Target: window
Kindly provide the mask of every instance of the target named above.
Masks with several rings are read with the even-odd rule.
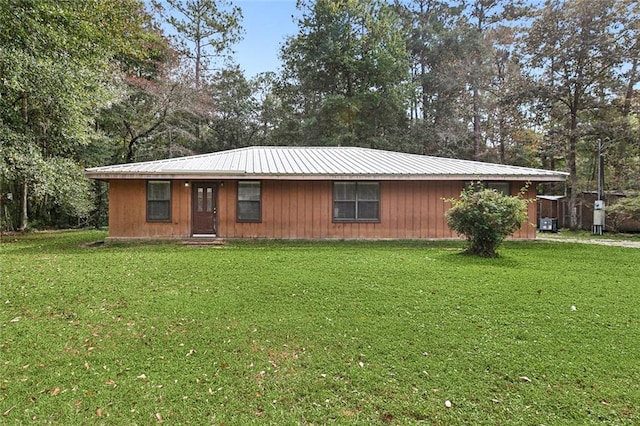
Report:
[[[379,221],[379,182],[334,182],[333,221]]]
[[[171,221],[171,181],[147,181],[147,221]]]
[[[261,182],[257,181],[242,181],[238,183],[237,222],[261,222]]]
[[[489,189],[493,189],[499,193],[503,194],[504,195],[509,196],[511,195],[509,182],[487,182],[487,188]]]
[[[474,185],[475,190],[480,190],[485,188],[494,190],[497,192],[507,196],[511,196],[511,186],[509,182],[505,182],[495,181],[485,182],[480,181],[476,182],[466,182],[465,187],[467,189],[470,185]]]

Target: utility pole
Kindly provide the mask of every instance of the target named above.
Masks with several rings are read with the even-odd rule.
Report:
[[[598,147],[597,170],[598,179],[597,186],[597,199],[594,204],[592,233],[602,235],[605,224],[605,213],[604,190],[604,168],[602,152],[602,140],[598,138]]]
[[[602,140],[598,138],[598,161],[597,165],[598,173],[598,200],[605,200],[604,193],[604,166],[603,147]]]

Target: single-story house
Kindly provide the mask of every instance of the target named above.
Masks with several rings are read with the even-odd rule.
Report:
[[[529,182],[525,197],[536,199],[535,183],[566,180],[566,173],[561,172],[353,147],[305,147],[256,146],[207,154],[154,161],[91,168],[86,170],[87,177],[109,182],[109,238],[182,238],[199,237],[311,239],[423,239],[454,238],[458,236],[446,225],[445,212],[450,206],[444,199],[457,197],[468,182],[483,181],[488,186],[515,196]],[[513,237],[520,239],[534,239],[536,234],[536,203],[529,203],[529,220]]]

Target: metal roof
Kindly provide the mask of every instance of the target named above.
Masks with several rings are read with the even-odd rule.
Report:
[[[255,146],[207,154],[153,161],[90,168],[86,170],[86,177],[105,180],[114,179],[274,179],[299,180],[349,179],[416,180],[477,180],[556,181],[564,181],[568,174],[563,172],[471,161],[354,147],[303,147]]]

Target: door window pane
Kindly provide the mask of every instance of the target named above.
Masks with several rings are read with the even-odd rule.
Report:
[[[209,187],[207,187],[206,190],[206,202],[207,206],[206,210],[207,212],[211,212],[213,207],[213,188]]]
[[[203,189],[202,187],[198,187],[197,190],[197,210],[198,212],[202,212],[203,210],[203,200],[204,196],[203,193]]]

